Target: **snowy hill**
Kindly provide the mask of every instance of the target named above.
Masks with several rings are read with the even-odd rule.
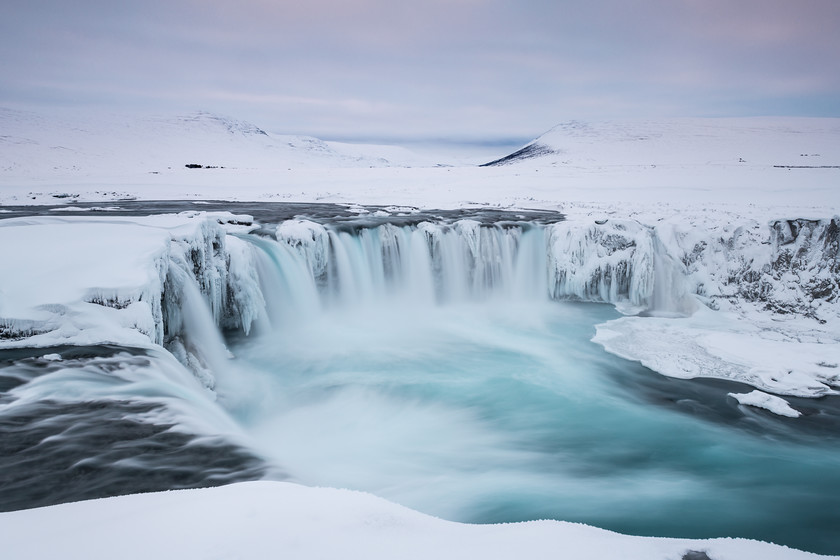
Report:
[[[484,165],[489,166],[514,165],[525,162],[542,166],[560,166],[593,168],[612,167],[637,168],[663,166],[719,166],[738,165],[747,167],[816,168],[840,166],[840,119],[774,118],[681,119],[648,121],[568,122],[558,125],[517,151]]]
[[[30,179],[70,179],[142,173],[157,174],[191,165],[196,169],[285,169],[298,166],[317,167],[377,167],[415,163],[418,158],[406,150],[327,142],[312,137],[271,134],[250,123],[204,112],[172,117],[139,117],[68,115],[49,116],[0,108],[0,181],[13,182]]]

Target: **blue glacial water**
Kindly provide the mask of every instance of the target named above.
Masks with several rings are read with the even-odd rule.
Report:
[[[725,382],[668,379],[607,353],[590,341],[596,324],[618,316],[608,305],[497,300],[432,307],[407,303],[368,304],[332,309],[235,346],[238,367],[220,380],[221,402],[253,437],[254,452],[279,465],[299,482],[364,490],[445,519],[482,523],[548,519],[572,520],[631,534],[688,537],[738,536],[764,540],[822,552],[840,552],[838,492],[840,485],[840,440],[827,412],[815,408],[811,425],[740,406],[726,393],[750,390],[746,386]]]

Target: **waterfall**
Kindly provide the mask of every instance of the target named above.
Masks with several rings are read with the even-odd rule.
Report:
[[[166,321],[167,329],[165,346],[179,361],[190,369],[205,386],[212,389],[215,385],[215,373],[224,371],[228,353],[225,343],[217,328],[211,310],[195,279],[182,268],[172,267],[167,278],[166,305]]]
[[[685,267],[678,261],[669,255],[659,237],[653,236],[653,265],[654,279],[651,303],[647,314],[655,316],[675,317],[691,315],[696,310],[696,301],[688,295]]]
[[[278,223],[272,236],[244,233],[226,234],[208,226],[200,238],[173,249],[163,299],[164,344],[208,386],[214,386],[213,371],[225,367],[226,348],[216,329],[268,332],[317,320],[326,309],[362,313],[379,306],[410,316],[438,306],[485,301],[536,303],[562,299],[605,302],[620,305],[630,312],[657,315],[686,315],[695,310],[685,267],[653,230],[630,220],[585,225],[562,222],[545,225],[532,221],[429,220],[412,223],[369,223],[335,221],[327,224],[296,218]]]
[[[383,300],[421,307],[454,302],[482,300],[494,297],[547,299],[546,240],[543,228],[529,225],[515,226],[483,225],[471,220],[463,220],[450,224],[424,223],[400,227],[389,224],[349,231],[300,220],[277,227],[277,241],[254,238],[254,243],[263,251],[274,256],[271,260],[278,269],[271,273],[276,277],[305,275],[307,279],[296,282],[298,292],[287,296],[290,301],[317,301],[315,305],[336,306],[369,305]],[[294,262],[276,255],[294,255]],[[317,296],[313,298],[313,287],[317,287]],[[283,289],[290,289],[287,281]]]
[[[269,332],[319,320],[325,310],[345,310],[359,315],[383,307],[410,317],[439,306],[486,301],[529,304],[564,299],[613,303],[630,312],[655,315],[688,315],[695,310],[684,264],[670,253],[656,231],[631,221],[588,224],[562,222],[545,225],[532,221],[482,221],[470,219],[392,223],[335,222],[324,224],[304,219],[290,219],[277,224],[273,236],[243,233],[223,235],[212,227],[200,238],[171,253],[163,301],[164,345],[210,387],[214,384],[212,371],[225,367],[226,348],[216,329]]]
[[[303,255],[295,251],[287,245],[256,236],[251,235],[244,238],[256,248],[256,266],[267,313],[268,323],[272,326],[291,323],[318,313],[321,307],[316,284],[312,268]]]

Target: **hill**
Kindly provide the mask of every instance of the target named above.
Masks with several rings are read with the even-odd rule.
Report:
[[[324,141],[313,137],[272,134],[251,123],[205,112],[176,116],[127,117],[116,115],[46,115],[0,108],[0,180],[9,181],[57,179],[114,176],[142,173],[159,173],[188,166],[194,169],[286,169],[300,166],[329,168],[402,166],[417,163],[417,157],[407,150],[391,147],[356,145]]]
[[[560,124],[513,153],[487,163],[483,166],[521,165],[526,162],[530,165],[599,169],[624,167],[628,169],[657,166],[687,166],[696,167],[733,165],[759,167],[806,168],[840,167],[840,118],[707,118],[701,119],[641,120],[590,122],[572,121]]]

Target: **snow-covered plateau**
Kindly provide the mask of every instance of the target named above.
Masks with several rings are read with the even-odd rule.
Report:
[[[612,303],[624,316],[598,324],[592,340],[610,353],[675,379],[716,378],[751,386],[727,392],[739,406],[797,424],[817,410],[797,403],[837,397],[840,379],[840,119],[700,119],[562,124],[515,153],[467,163],[378,146],[355,146],[274,135],[249,124],[202,113],[178,118],[75,120],[0,109],[0,304],[0,353],[26,350],[51,373],[11,383],[0,401],[0,416],[39,402],[83,402],[86,398],[80,383],[49,384],[49,377],[61,375],[62,349],[116,347],[142,351],[178,382],[160,395],[130,367],[117,367],[115,377],[168,406],[167,418],[200,434],[220,434],[242,443],[230,419],[211,411],[199,419],[176,403],[175,395],[204,411],[217,396],[230,356],[222,331],[245,337],[330,307],[371,305],[384,292],[414,310],[469,298],[501,298],[527,309],[533,299]],[[122,497],[0,514],[0,538],[16,558],[124,556],[129,557],[254,557],[273,551],[302,558],[331,556],[351,550],[367,557],[560,556],[572,558],[805,558],[817,555],[749,540],[687,540],[628,537],[580,525],[546,521],[509,525],[465,525],[438,520],[360,493],[266,481],[206,489]],[[96,385],[95,398],[123,402],[129,390],[117,383]],[[219,202],[257,203],[251,213]],[[285,300],[268,288],[283,285]]]

